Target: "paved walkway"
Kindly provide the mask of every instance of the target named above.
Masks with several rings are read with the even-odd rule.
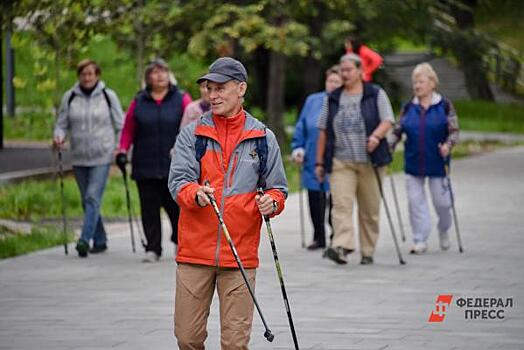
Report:
[[[299,247],[298,195],[290,196],[286,213],[274,221],[274,229],[301,349],[462,349],[524,349],[524,268],[523,239],[524,216],[521,202],[524,197],[524,148],[520,147],[454,162],[453,177],[465,253],[459,254],[455,243],[449,252],[439,252],[436,234],[431,237],[429,254],[422,256],[408,256],[409,243],[401,244],[408,265],[399,266],[389,230],[383,220],[375,265],[360,266],[356,255],[351,256],[349,265],[339,266]],[[169,257],[156,264],[139,263],[139,254],[132,254],[126,224],[112,224],[109,253],[82,260],[73,255],[65,256],[61,247],[0,262],[0,349],[145,349],[150,350],[177,349],[172,333],[172,318],[175,265]],[[257,297],[275,337],[274,343],[266,343],[259,318],[256,314],[250,349],[292,349],[292,342],[267,238],[262,238],[260,253],[262,261],[257,280]],[[513,298],[513,307],[504,309],[504,320],[465,320],[465,311],[454,302],[460,298]],[[443,323],[428,323],[428,317],[439,294],[453,294],[453,299]],[[217,305],[215,301],[209,320],[208,349],[219,349]],[[398,175],[396,181],[403,209],[405,204],[403,181]],[[169,243],[165,241],[166,255],[171,253]],[[402,211],[407,226],[407,210]],[[385,192],[391,193],[388,180]]]

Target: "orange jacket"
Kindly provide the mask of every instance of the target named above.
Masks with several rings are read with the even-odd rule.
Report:
[[[361,45],[359,51],[359,57],[361,58],[363,79],[366,83],[372,81],[373,73],[379,68],[383,61],[383,58],[377,53],[365,45]],[[347,53],[354,52],[350,49],[347,49]]]
[[[258,181],[258,157],[256,153],[256,138],[266,137],[268,148],[266,172],[263,174],[266,185],[265,190],[278,204],[276,215],[282,211],[287,193],[287,182],[277,141],[273,133],[260,122],[243,111],[239,115],[227,120],[218,119],[209,112],[183,129],[178,136],[175,146],[175,153],[172,160],[168,185],[171,193],[179,205],[181,210],[178,229],[179,239],[177,262],[199,264],[223,267],[238,267],[212,207],[208,206],[201,208],[194,199],[199,186],[207,179],[215,189],[215,198],[242,262],[246,268],[257,268],[259,263],[258,251],[262,218],[255,201],[256,190]],[[199,164],[196,159],[195,150],[196,135],[208,137],[207,148]]]

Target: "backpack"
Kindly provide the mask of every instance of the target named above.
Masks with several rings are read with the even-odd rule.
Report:
[[[267,165],[268,151],[268,146],[266,136],[255,139],[256,143],[256,152],[259,158],[259,165],[258,172],[259,178],[257,187],[265,188],[265,182],[263,179],[263,175],[266,170]],[[200,135],[196,135],[195,148],[195,157],[199,164],[202,158],[205,153],[207,146],[208,138]]]

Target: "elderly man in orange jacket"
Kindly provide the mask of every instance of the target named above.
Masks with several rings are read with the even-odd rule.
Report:
[[[282,212],[287,194],[287,184],[279,147],[274,134],[267,128],[243,109],[242,104],[247,88],[247,72],[241,62],[225,56],[215,61],[209,68],[209,72],[196,82],[206,82],[212,111],[206,113],[183,129],[177,139],[170,172],[169,190],[181,208],[179,227],[179,242],[177,260],[175,310],[175,334],[180,350],[204,349],[204,342],[207,336],[207,319],[215,287],[218,293],[220,305],[221,345],[223,349],[247,349],[250,337],[254,305],[233,255],[221,230],[218,219],[210,205],[209,195],[214,195],[252,286],[254,289],[256,269],[259,263],[258,252],[262,215],[274,216]],[[263,187],[265,193],[262,197],[255,193],[259,186]],[[202,185],[209,180],[210,186]]]

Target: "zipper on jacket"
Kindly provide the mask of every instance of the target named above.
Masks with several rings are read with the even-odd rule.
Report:
[[[215,264],[218,268],[219,264],[219,257],[221,238],[221,233],[222,229],[220,224],[219,222],[218,227],[217,242],[215,254]],[[220,166],[221,169],[224,174],[223,165],[223,158],[222,151],[221,147],[219,143],[215,141],[218,145],[220,152],[215,152],[219,154]],[[222,216],[223,215],[224,199],[224,187],[223,189],[221,203],[219,209],[219,210]],[[225,185],[225,180],[224,183]]]
[[[421,115],[419,129],[419,169],[420,173],[419,176],[425,176],[425,136],[426,114],[426,109],[424,109],[420,104],[421,111]]]

